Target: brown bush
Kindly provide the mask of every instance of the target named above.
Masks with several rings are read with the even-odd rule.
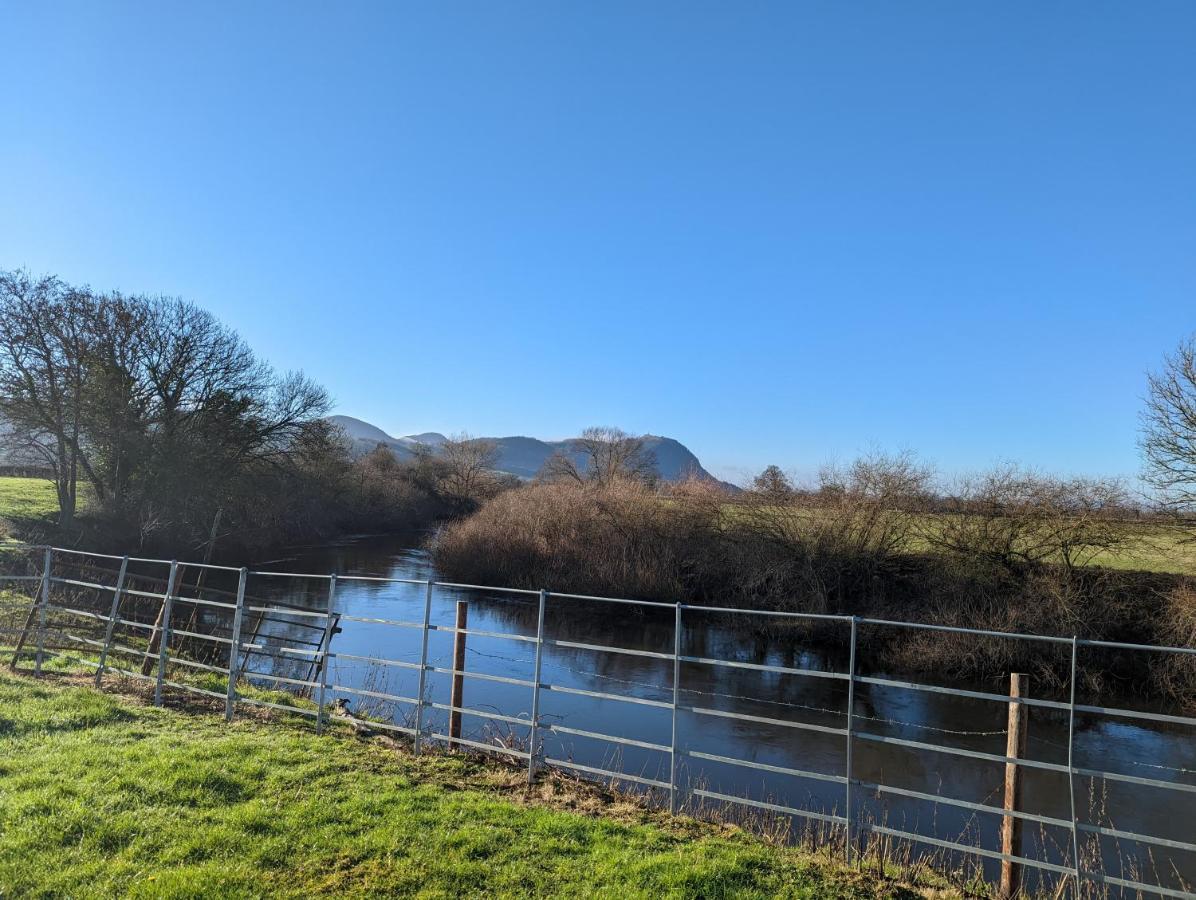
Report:
[[[1014,632],[1090,637],[1151,644],[1190,645],[1196,638],[1196,591],[1176,576],[1071,566],[1034,559],[1015,565],[993,564],[987,552],[911,553],[906,542],[921,515],[920,479],[876,479],[874,470],[857,470],[858,475],[825,480],[819,490],[782,502],[753,491],[735,495],[710,482],[692,481],[656,490],[640,483],[621,481],[605,487],[573,483],[534,484],[497,496],[471,517],[444,526],[433,546],[436,563],[446,576],[464,581],[604,595],[730,606],[844,614]],[[1017,671],[1031,672],[1039,686],[1063,688],[1069,671],[1067,646],[895,629],[868,629],[863,636],[870,660],[891,670],[943,672],[956,677],[983,677]],[[1196,661],[1188,657],[1090,653],[1080,672],[1088,686],[1151,687],[1173,696],[1196,699]]]

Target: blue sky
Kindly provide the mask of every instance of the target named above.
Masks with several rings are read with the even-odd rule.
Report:
[[[185,296],[217,312],[280,368],[301,368],[330,387],[341,410],[400,434],[426,430],[563,437],[594,423],[677,436],[719,473],[732,476],[774,462],[802,472],[872,447],[914,449],[949,472],[1011,458],[1060,472],[1134,474],[1136,430],[1146,371],[1196,325],[1196,2],[617,3],[73,4],[0,1],[0,263],[106,288]]]

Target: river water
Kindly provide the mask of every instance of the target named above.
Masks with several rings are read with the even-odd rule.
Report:
[[[873,734],[1004,755],[1007,707],[1000,703],[886,686],[856,684],[855,727]],[[687,663],[681,666],[681,705],[843,728],[847,686],[844,681]],[[684,712],[678,716],[678,747],[687,750],[837,776],[845,774],[845,738],[775,724]],[[1081,715],[1076,719],[1075,766],[1196,785],[1196,743],[1190,727]],[[853,772],[862,781],[999,807],[1003,798],[1004,764],[856,739]],[[1076,778],[1076,804],[1079,821],[1175,840],[1196,842],[1196,793]],[[727,615],[686,613],[684,655],[838,672],[848,668],[842,650],[823,646],[800,630],[751,631],[728,624]],[[572,642],[672,653],[673,611],[556,598],[546,608],[545,637]],[[544,646],[542,683],[672,703],[671,660]],[[680,768],[681,786],[827,813],[844,813],[843,785],[685,757]],[[257,569],[318,574],[366,575],[419,580],[438,577],[425,553],[393,538],[365,538],[301,550],[260,564]],[[859,819],[936,838],[999,850],[1000,816],[856,788],[852,802]],[[570,728],[667,745],[671,738],[671,709],[542,690],[541,720]],[[537,619],[536,597],[437,588],[432,607],[432,624],[453,626],[456,600],[469,600],[468,629],[535,636]],[[1156,846],[1151,857],[1140,843],[1103,837],[1099,849],[1106,875],[1178,887],[1196,883],[1196,853]],[[669,754],[570,735],[543,733],[546,756],[668,781]],[[423,616],[424,588],[418,585],[341,581],[337,585],[336,610],[348,615],[419,623]],[[419,663],[421,629],[345,621],[332,649],[338,653]],[[469,635],[465,669],[504,678],[532,679],[535,649],[532,643]],[[332,683],[407,697],[417,695],[417,671],[341,661],[331,669]],[[524,720],[530,716],[531,690],[527,687],[466,678],[463,705]],[[1026,769],[1023,808],[1030,813],[1071,820],[1067,773]],[[1031,708],[1027,756],[1047,762],[1067,764],[1068,725],[1065,711]],[[258,577],[251,582],[250,594],[279,596],[323,610],[327,585],[309,580]],[[1070,829],[1026,822],[1022,855],[1054,861],[1070,856]],[[463,737],[526,747],[529,727],[466,715]],[[411,704],[392,704],[335,692],[358,710],[411,724]],[[1005,693],[1007,679],[965,683],[923,672],[911,681]],[[452,667],[452,633],[433,631],[429,639],[429,664]],[[449,704],[450,676],[429,674],[426,696],[435,703]],[[445,733],[447,712],[429,712],[431,729]],[[1132,702],[1087,697],[1083,702],[1134,707]],[[861,675],[907,674],[877,672],[860,658]],[[999,862],[987,860],[984,872],[993,879]],[[1056,690],[1033,695],[1067,699]],[[1039,884],[1030,870],[1026,886]]]

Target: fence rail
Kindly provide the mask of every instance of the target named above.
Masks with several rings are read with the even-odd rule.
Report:
[[[14,669],[21,657],[34,656],[34,673],[41,675],[46,658],[60,654],[94,668],[97,687],[109,672],[154,684],[154,702],[161,706],[165,687],[222,701],[229,721],[240,704],[314,717],[318,729],[324,728],[328,693],[368,697],[408,707],[414,723],[370,722],[368,726],[412,736],[417,754],[428,739],[526,761],[529,783],[546,766],[665,792],[674,813],[691,797],[792,816],[842,829],[848,861],[858,855],[861,836],[871,834],[1036,869],[1072,879],[1078,894],[1085,881],[1159,896],[1196,898],[1191,891],[1086,870],[1081,853],[1081,834],[1194,853],[1196,843],[1081,822],[1076,806],[1077,779],[1099,780],[1193,794],[1196,785],[1078,766],[1074,759],[1076,714],[1194,726],[1196,717],[1076,703],[1078,657],[1084,647],[1196,656],[1196,648],[1152,646],[846,616],[724,608],[376,576],[271,572],[38,547],[25,550],[41,556],[40,572],[0,574],[0,586],[33,589],[32,605],[11,657]],[[858,674],[857,637],[862,626],[890,627],[1044,643],[1064,649],[1070,665],[1069,701],[1015,696]],[[1018,704],[1065,713],[1069,725],[1066,764],[877,734],[856,708],[856,688],[862,685],[947,695],[1005,705]],[[1070,816],[1048,816],[865,780],[856,774],[854,751],[862,741],[1067,776]],[[850,651],[846,672],[731,660],[683,652],[687,613],[744,615],[816,622],[844,628]],[[858,790],[917,800],[998,817],[1011,817],[1068,830],[1070,847],[1054,863],[860,820]],[[843,717],[843,727],[744,713],[684,702],[682,663],[846,683],[846,708],[820,710]],[[842,739],[842,774],[801,769],[683,748],[679,740],[678,717],[681,713],[794,729]],[[545,635],[545,610],[556,601],[626,604],[673,611],[672,653],[565,640]],[[638,657],[671,663],[671,684],[657,686],[672,696],[667,700],[579,688],[544,678],[545,647]],[[689,759],[843,786],[842,810],[829,813],[684,785],[679,763]],[[545,691],[668,710],[671,715],[671,739],[666,743],[565,726],[542,718],[541,699]],[[535,635],[432,624],[431,611],[435,592],[442,589],[533,598],[537,607]],[[532,678],[524,679],[436,665],[429,658],[429,635],[434,632],[501,639],[535,646]],[[337,582],[395,583],[424,587],[422,622],[341,614],[336,610]],[[544,735],[565,735],[667,755],[668,780],[547,755]],[[432,702],[427,693],[429,673],[494,682],[530,690],[530,716],[523,718],[460,704]],[[422,634],[419,663],[335,650],[341,620],[385,628],[418,629]],[[427,715],[430,709],[528,728],[526,750],[435,731]],[[416,697],[339,683],[330,676],[331,663],[338,660],[418,671]],[[249,579],[300,579],[328,586],[323,609],[246,596]],[[259,679],[315,695],[314,708],[247,696],[237,688],[244,679]],[[235,592],[182,585],[178,572],[183,568],[236,574]],[[252,655],[309,664],[307,678],[245,669]],[[169,676],[172,665],[226,677],[227,688],[218,691]],[[130,564],[168,566],[161,592],[131,587],[147,578],[130,572]],[[311,640],[286,638],[269,647],[260,629],[269,620],[311,635]],[[211,610],[214,616],[231,616],[232,623],[201,626],[196,612],[185,627],[174,627],[179,608]],[[158,601],[157,618],[153,624],[126,617],[121,606],[129,601]],[[95,635],[78,634],[50,621],[52,613],[104,627]],[[151,633],[144,647],[130,646],[121,627]],[[184,651],[198,641],[213,648],[197,660]],[[60,651],[73,648],[97,651],[95,660]],[[88,569],[90,577],[71,577],[60,572],[73,568]],[[97,558],[120,565],[116,571],[95,566]],[[102,573],[115,576],[112,585],[101,582]],[[65,647],[48,642],[55,634]],[[1189,819],[1196,827],[1196,805]]]

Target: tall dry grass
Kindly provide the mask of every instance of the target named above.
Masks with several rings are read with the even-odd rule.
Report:
[[[1180,576],[1082,567],[994,552],[983,540],[910,552],[929,519],[920,497],[918,472],[882,475],[865,467],[828,481],[834,488],[784,502],[750,492],[734,495],[711,483],[689,482],[658,490],[630,480],[603,486],[558,483],[534,484],[496,496],[470,517],[443,527],[432,544],[436,563],[445,576],[462,581],[668,601],[890,618],[995,630],[1181,645],[1196,637],[1196,588]],[[1066,648],[994,638],[873,629],[862,635],[872,659],[887,667],[910,671],[936,670],[954,677],[975,677],[1029,671],[1043,687],[1062,686],[1069,670]],[[1112,685],[1145,687],[1196,702],[1196,661],[1189,656],[1160,659],[1125,652],[1080,667],[1088,689],[1104,689]],[[991,530],[1008,546],[1009,522]],[[1075,541],[1071,531],[1056,529],[1066,540]]]

